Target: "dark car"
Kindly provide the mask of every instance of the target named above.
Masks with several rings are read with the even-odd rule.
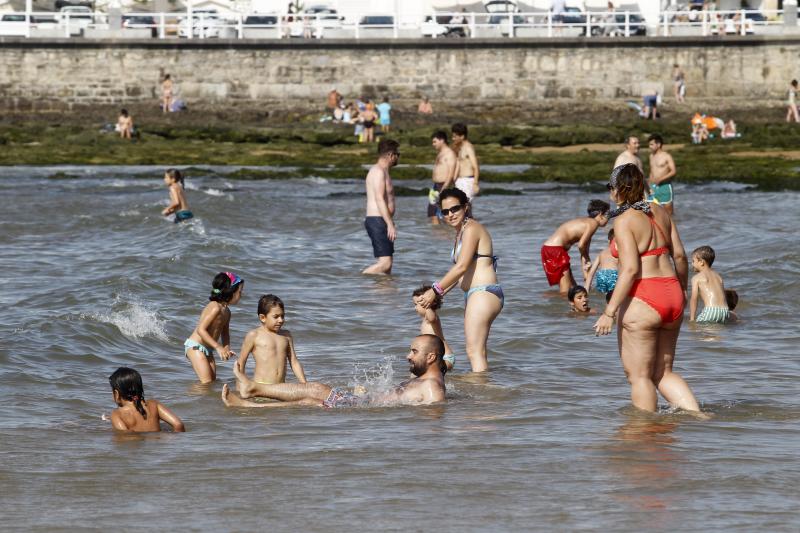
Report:
[[[494,14],[489,18],[488,23],[490,25],[502,25],[507,26],[509,23],[509,15],[505,14]],[[520,25],[526,23],[525,17],[517,15],[513,15],[513,21],[514,25]]]
[[[389,27],[393,26],[394,22],[394,16],[386,16],[380,15],[378,16],[366,16],[362,17],[359,24],[362,26],[385,26]]]
[[[249,26],[263,26],[268,27],[276,26],[278,22],[277,16],[263,15],[253,15],[245,18],[242,24]]]
[[[56,0],[54,6],[56,11],[60,11],[64,7],[76,6],[87,7],[90,9],[94,10],[94,2],[90,1],[70,0]]]
[[[565,24],[586,24],[586,16],[583,11],[576,7],[566,7],[564,12],[561,15],[561,22]]]
[[[158,24],[153,16],[141,15],[122,15],[122,28],[141,29],[151,29],[151,37],[157,37],[159,32],[158,29]]]

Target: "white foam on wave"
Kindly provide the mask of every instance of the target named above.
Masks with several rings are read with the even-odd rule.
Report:
[[[316,176],[309,176],[311,177],[305,178],[305,180],[318,185],[324,185],[329,184],[329,180],[325,178]]]
[[[117,295],[114,300],[111,310],[107,313],[93,314],[83,317],[116,326],[122,334],[129,338],[136,339],[144,337],[152,337],[162,340],[168,340],[165,328],[166,320],[160,317],[157,311],[149,307],[137,297],[132,295]]]
[[[359,363],[355,363],[353,378],[348,385],[358,392],[359,390],[366,391],[366,394],[373,395],[379,395],[393,391],[395,389],[394,378],[394,371],[393,367],[394,357],[386,356],[378,362],[373,364]]]

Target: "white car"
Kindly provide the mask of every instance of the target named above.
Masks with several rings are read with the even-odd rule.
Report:
[[[196,10],[192,12],[193,20],[193,24],[190,24],[189,19],[185,18],[180,22],[178,32],[179,37],[189,37],[190,33],[190,27],[192,27],[191,33],[192,37],[219,38],[224,25],[219,16],[217,10]]]
[[[5,14],[0,17],[0,36],[26,36],[26,29],[25,14],[15,13],[13,14]]]
[[[64,6],[59,12],[59,17],[61,25],[66,25],[68,22],[71,27],[83,29],[91,25],[94,21],[94,16],[92,10],[85,6]]]

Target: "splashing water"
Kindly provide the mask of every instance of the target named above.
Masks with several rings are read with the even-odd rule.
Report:
[[[165,328],[165,320],[159,317],[157,311],[150,308],[137,297],[130,295],[117,295],[112,304],[112,309],[109,313],[88,315],[83,317],[101,322],[112,324],[118,328],[122,334],[129,338],[138,339],[144,337],[152,337],[162,340],[168,340]]]
[[[395,358],[391,356],[386,356],[378,362],[373,364],[360,363],[356,363],[354,367],[354,375],[349,385],[353,390],[357,391],[361,390],[372,396],[376,396],[390,392],[395,389],[393,363]]]

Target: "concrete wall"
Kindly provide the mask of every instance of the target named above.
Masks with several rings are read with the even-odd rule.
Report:
[[[9,109],[55,109],[75,104],[144,102],[158,98],[160,75],[170,73],[188,104],[230,104],[255,107],[267,100],[321,99],[333,86],[348,97],[364,94],[371,96],[415,97],[425,93],[433,98],[463,100],[486,99],[513,101],[558,98],[601,99],[637,98],[651,86],[671,93],[671,65],[678,62],[686,72],[688,96],[759,99],[782,97],[791,79],[799,76],[800,39],[756,36],[728,38],[632,38],[624,40],[545,39],[485,40],[444,39],[408,42],[327,41],[140,41],[38,40],[0,39],[0,106]]]

